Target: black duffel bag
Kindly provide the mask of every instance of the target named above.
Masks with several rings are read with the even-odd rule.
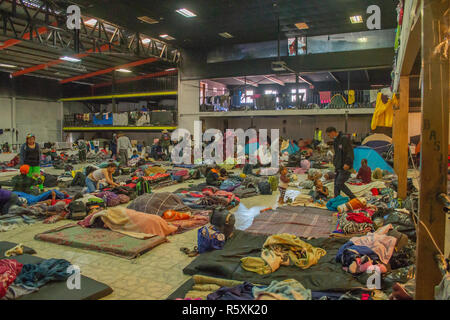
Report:
[[[213,210],[213,211],[210,216],[210,223],[217,228],[217,230],[225,235],[226,239],[229,239],[232,235],[235,229],[234,230],[235,220],[235,216],[223,207],[218,207]]]

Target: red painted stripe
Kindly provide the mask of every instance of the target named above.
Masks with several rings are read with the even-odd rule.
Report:
[[[151,78],[164,76],[166,75],[177,74],[178,70],[174,70],[170,71],[165,71],[153,73],[145,75],[127,78],[122,79],[118,80],[115,82],[116,84],[123,83],[131,82],[140,80],[145,79]],[[112,85],[112,82],[103,82],[105,83],[100,83],[93,86],[93,88],[98,88]]]
[[[11,39],[4,41],[4,45],[0,45],[0,50],[2,50],[7,48],[18,44],[22,42],[22,40],[16,39]],[[38,28],[38,34],[41,35],[49,31],[47,27],[40,27],[42,28]],[[26,32],[22,38],[22,39],[27,40],[31,39],[30,38],[30,32],[27,33]],[[33,37],[37,37],[37,34],[34,30],[33,33]],[[54,26],[58,25],[57,24],[55,21],[51,24]]]
[[[46,63],[27,68],[20,71],[19,71],[12,73],[12,77],[16,77],[19,76],[43,69],[66,62],[66,61],[58,59],[59,60],[53,60]],[[90,49],[85,52],[87,53],[82,53],[71,56],[71,57],[78,58],[82,58],[88,56],[89,54],[94,52],[93,49]],[[96,52],[100,52],[109,50],[109,45],[104,45],[100,47],[100,50],[96,48]]]
[[[100,75],[107,73],[109,73],[117,69],[127,68],[137,66],[154,62],[158,60],[157,58],[149,58],[145,59],[126,64],[119,66],[109,68],[82,75],[77,76],[61,80],[60,81],[61,84],[63,84],[75,81],[92,77]]]

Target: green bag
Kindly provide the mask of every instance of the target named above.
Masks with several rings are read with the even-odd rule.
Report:
[[[136,186],[136,192],[137,196],[143,195],[143,194],[147,193],[151,193],[151,187],[149,181],[148,181],[141,178],[137,181]]]

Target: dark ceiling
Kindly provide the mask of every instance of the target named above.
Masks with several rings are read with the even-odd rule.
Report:
[[[82,15],[90,15],[107,20],[135,31],[142,32],[153,37],[158,37],[162,34],[167,34],[175,38],[171,42],[180,47],[185,48],[207,49],[219,45],[231,43],[244,43],[274,40],[278,39],[278,14],[280,21],[281,39],[295,34],[308,36],[366,31],[367,7],[371,5],[378,5],[381,9],[381,29],[396,28],[396,1],[390,0],[296,0],[189,0],[166,0],[162,1],[136,0],[131,1],[115,0],[72,0],[81,7]],[[192,18],[186,18],[174,11],[181,8],[187,8],[198,15]],[[360,15],[364,18],[364,23],[358,24],[351,24],[349,16]],[[147,16],[160,22],[155,24],[144,23],[136,18],[141,16]],[[300,31],[293,25],[299,22],[307,22],[309,29]],[[233,39],[225,39],[217,34],[227,32],[233,35]]]

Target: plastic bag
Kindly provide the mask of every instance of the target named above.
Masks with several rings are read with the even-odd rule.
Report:
[[[249,209],[247,209],[241,202],[236,212],[234,213],[235,217],[235,229],[240,230],[244,230],[248,228],[252,225],[253,221],[254,218],[259,215],[261,210],[265,209],[265,207],[253,207]]]

